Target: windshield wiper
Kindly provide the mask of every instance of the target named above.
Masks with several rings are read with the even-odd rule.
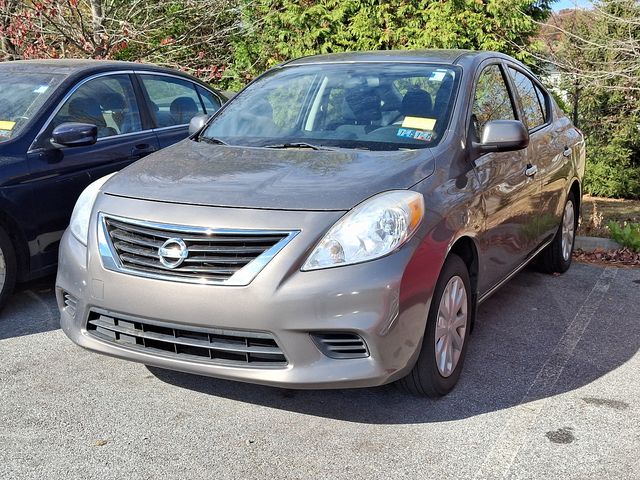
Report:
[[[305,148],[313,150],[324,150],[333,151],[334,149],[328,147],[320,146],[302,142],[292,142],[290,143],[284,143],[278,144],[264,145],[263,148],[281,149],[296,148]]]
[[[198,140],[198,141],[211,144],[222,145],[228,145],[227,143],[219,139],[210,137],[200,136],[199,135]]]

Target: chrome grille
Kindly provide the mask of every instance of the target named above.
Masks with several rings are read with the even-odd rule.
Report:
[[[279,367],[287,365],[287,359],[270,333],[219,329],[209,329],[156,322],[151,323],[147,320],[98,310],[91,310],[87,322],[87,331],[92,335],[104,341],[147,353],[158,354],[175,358],[226,365],[265,367],[263,366]]]
[[[369,356],[369,352],[365,341],[358,335],[354,333],[348,333],[337,332],[333,333],[315,333],[311,334],[314,341],[320,350],[327,356],[331,358],[341,359],[358,358],[364,358]]]
[[[100,214],[103,235],[99,235],[100,250],[105,268],[151,277],[193,283],[208,283],[238,285],[247,285],[271,259],[279,251],[298,233],[294,231],[241,230],[213,229],[153,223]],[[186,257],[179,261],[179,265],[170,267],[162,263],[159,251],[172,238],[184,243]]]

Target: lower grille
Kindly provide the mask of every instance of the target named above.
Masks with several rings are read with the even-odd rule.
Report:
[[[77,298],[67,292],[63,292],[64,305],[66,310],[72,318],[75,318],[77,307],[77,302],[78,302]]]
[[[209,329],[160,323],[152,323],[137,318],[92,310],[87,321],[87,332],[99,339],[147,353],[155,353],[180,359],[236,366],[270,366],[277,367],[287,365],[287,359],[270,333],[215,329]]]
[[[323,354],[331,358],[340,359],[365,358],[369,356],[369,352],[366,343],[359,335],[352,333],[347,333],[338,332],[334,333],[314,333],[311,335],[314,341]]]

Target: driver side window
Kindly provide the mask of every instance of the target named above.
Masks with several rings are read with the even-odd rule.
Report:
[[[118,74],[95,78],[85,83],[78,88],[64,104],[54,118],[50,127],[51,131],[57,126],[66,122],[76,122],[92,124],[98,126],[98,138],[103,138],[128,133],[138,132],[142,129],[140,117],[135,95],[129,76],[125,74]]]
[[[483,70],[477,82],[472,109],[471,124],[471,132],[477,142],[481,139],[483,129],[486,123],[493,120],[515,120],[516,118],[512,101],[501,70],[500,65],[490,65]]]

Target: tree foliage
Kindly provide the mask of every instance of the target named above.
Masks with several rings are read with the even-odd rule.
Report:
[[[542,37],[547,47],[547,58],[550,64],[562,74],[561,88],[567,91],[580,127],[585,133],[587,140],[587,171],[584,189],[591,194],[612,197],[640,197],[640,3],[636,0],[603,0],[595,2],[592,9],[562,12],[550,20],[543,30]]]
[[[346,0],[250,0],[245,3],[242,12],[242,32],[234,39],[235,63],[232,71],[240,81],[254,76],[265,69],[288,59],[313,54],[360,50],[414,49],[425,48],[454,48],[496,50],[511,54],[532,65],[536,59],[528,51],[537,47],[531,45],[531,38],[538,32],[538,23],[548,17],[550,0]]]

